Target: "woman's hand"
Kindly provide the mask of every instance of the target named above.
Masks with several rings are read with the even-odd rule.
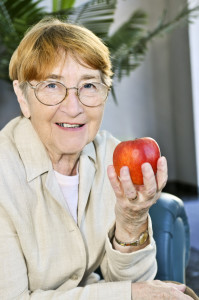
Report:
[[[135,186],[132,182],[129,171],[128,167],[122,167],[120,171],[120,178],[118,178],[113,166],[108,166],[108,176],[114,191],[117,199],[115,208],[116,220],[116,238],[124,242],[132,241],[137,239],[143,231],[147,229],[147,218],[149,209],[158,199],[162,190],[165,186],[167,181],[167,163],[165,157],[161,157],[158,161],[157,166],[157,173],[155,176],[151,166],[149,163],[145,163],[142,165],[142,169],[144,185],[140,186]]]
[[[193,299],[189,296],[184,294],[186,287],[184,284],[180,284],[180,285],[172,283],[168,283],[162,282],[158,280],[153,280],[155,281],[140,282],[132,283],[132,299],[135,300],[141,300],[145,299],[152,300],[156,299],[161,300],[165,299],[180,300],[189,300]]]

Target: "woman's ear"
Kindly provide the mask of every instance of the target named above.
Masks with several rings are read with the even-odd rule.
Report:
[[[14,80],[13,83],[13,87],[19,103],[21,110],[23,114],[26,118],[30,118],[31,114],[30,115],[30,110],[28,102],[25,97],[24,94],[19,86],[19,84],[18,80]]]

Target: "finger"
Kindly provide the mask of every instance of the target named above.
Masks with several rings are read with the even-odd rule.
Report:
[[[184,294],[186,291],[186,285],[178,282],[172,281],[162,281],[164,282],[157,280],[153,281],[156,282],[161,285],[164,284],[168,285],[166,286],[172,289],[169,289],[172,291],[172,295],[176,297],[171,298],[173,299],[173,298],[181,300],[189,300],[194,299],[189,296],[190,295]],[[176,294],[174,291],[174,290],[177,292]]]
[[[170,282],[166,282],[167,285],[171,287],[173,287],[177,289],[182,292],[185,292],[186,287],[187,286],[183,284],[179,284]]]
[[[121,184],[115,171],[115,169],[113,165],[109,165],[107,169],[108,178],[109,178],[111,185],[114,191],[117,198],[118,198],[122,196],[122,193]]]
[[[144,192],[145,198],[146,196],[148,200],[152,199],[156,194],[157,190],[157,185],[155,176],[152,168],[150,164],[149,163],[145,163],[141,166],[143,175],[144,188]]]
[[[156,176],[157,182],[157,187],[160,192],[165,186],[167,182],[168,177],[168,173],[167,162],[166,158],[162,156],[163,157],[160,157],[157,163],[157,172]]]
[[[127,166],[123,166],[120,171],[120,179],[125,196],[130,200],[136,199],[137,197],[137,193],[135,188],[132,182],[130,175],[129,168]]]
[[[185,293],[186,289],[186,285],[184,284],[179,283],[175,282],[177,283],[170,282],[166,282],[166,283],[169,287],[174,288],[180,292],[184,294],[182,294],[181,294],[179,299],[181,300],[181,299],[185,300],[189,300],[193,299],[193,298],[186,294],[183,293]]]

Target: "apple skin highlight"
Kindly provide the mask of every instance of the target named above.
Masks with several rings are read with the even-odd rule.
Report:
[[[142,164],[146,162],[150,163],[155,175],[157,172],[157,162],[161,155],[159,146],[155,140],[149,137],[139,138],[134,140],[124,141],[118,144],[114,151],[113,156],[113,164],[116,172],[119,177],[120,175],[120,169],[124,166],[128,166],[130,173],[131,178],[133,183],[137,185],[143,185],[143,177],[141,167]]]

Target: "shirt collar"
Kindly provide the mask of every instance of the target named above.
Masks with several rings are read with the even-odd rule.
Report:
[[[94,144],[95,143],[91,142],[90,143],[86,145],[82,151],[81,155],[85,155],[89,157],[95,164],[96,162],[96,153],[95,149]]]

